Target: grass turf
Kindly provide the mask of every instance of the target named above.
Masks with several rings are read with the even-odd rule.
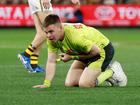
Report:
[[[64,83],[66,74],[71,63],[58,63],[57,67],[57,71],[51,88],[47,89],[33,89],[32,86],[38,84],[42,84],[44,77],[44,73],[38,74],[30,74],[26,71],[21,63],[17,58],[18,53],[23,51],[32,40],[36,31],[32,28],[1,28],[0,31],[0,88],[0,105],[139,105],[140,101],[140,92],[139,94],[140,88],[140,75],[139,71],[140,67],[139,66],[140,58],[139,54],[140,50],[140,30],[137,28],[99,28],[99,30],[105,34],[113,43],[116,50],[114,60],[116,59],[120,61],[128,77],[128,86],[123,88],[115,87],[111,87],[109,88],[105,87],[101,87],[86,89],[76,87],[74,88],[68,88],[64,87]],[[45,44],[44,45],[40,57],[40,65],[44,67],[47,57],[47,52]]]

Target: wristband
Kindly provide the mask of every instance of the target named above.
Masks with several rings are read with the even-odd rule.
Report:
[[[60,62],[62,60],[59,58],[55,60],[57,61],[55,62]]]
[[[73,55],[75,56],[71,56],[72,60],[79,60],[79,56]]]
[[[43,85],[47,87],[50,87],[51,85],[51,81],[46,79],[46,81],[45,79]]]

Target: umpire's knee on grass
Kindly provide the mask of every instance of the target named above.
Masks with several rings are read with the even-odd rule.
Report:
[[[68,87],[73,87],[78,85],[79,84],[73,81],[65,81],[65,86]]]
[[[72,82],[68,81],[70,82],[66,81],[65,84],[66,87],[71,87],[78,86],[84,88],[89,88],[97,86],[96,85],[96,81],[79,81],[79,83]]]
[[[84,88],[89,88],[97,86],[96,85],[96,81],[79,81],[79,87]]]

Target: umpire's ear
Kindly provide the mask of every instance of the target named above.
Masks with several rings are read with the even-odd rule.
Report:
[[[60,23],[60,28],[63,29],[62,23]]]

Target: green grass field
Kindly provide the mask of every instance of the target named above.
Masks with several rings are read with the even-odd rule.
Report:
[[[65,64],[63,63],[58,63],[57,67],[57,71],[51,88],[47,89],[33,89],[32,86],[38,84],[42,84],[44,77],[44,73],[38,74],[30,74],[26,71],[21,63],[17,58],[17,54],[23,51],[32,40],[34,36],[35,32],[35,28],[7,28],[9,29],[4,28],[0,28],[0,105],[139,105],[140,103],[140,65],[139,67],[140,61],[140,28],[99,28],[99,30],[105,34],[113,43],[116,49],[115,56],[113,60],[117,60],[120,61],[128,77],[128,83],[127,87],[119,88],[121,87],[100,87],[87,89],[75,87],[76,88],[68,88],[64,87],[64,83],[66,74],[70,66],[70,62]],[[41,53],[39,62],[42,67],[45,67],[47,56],[47,48],[44,43]]]

